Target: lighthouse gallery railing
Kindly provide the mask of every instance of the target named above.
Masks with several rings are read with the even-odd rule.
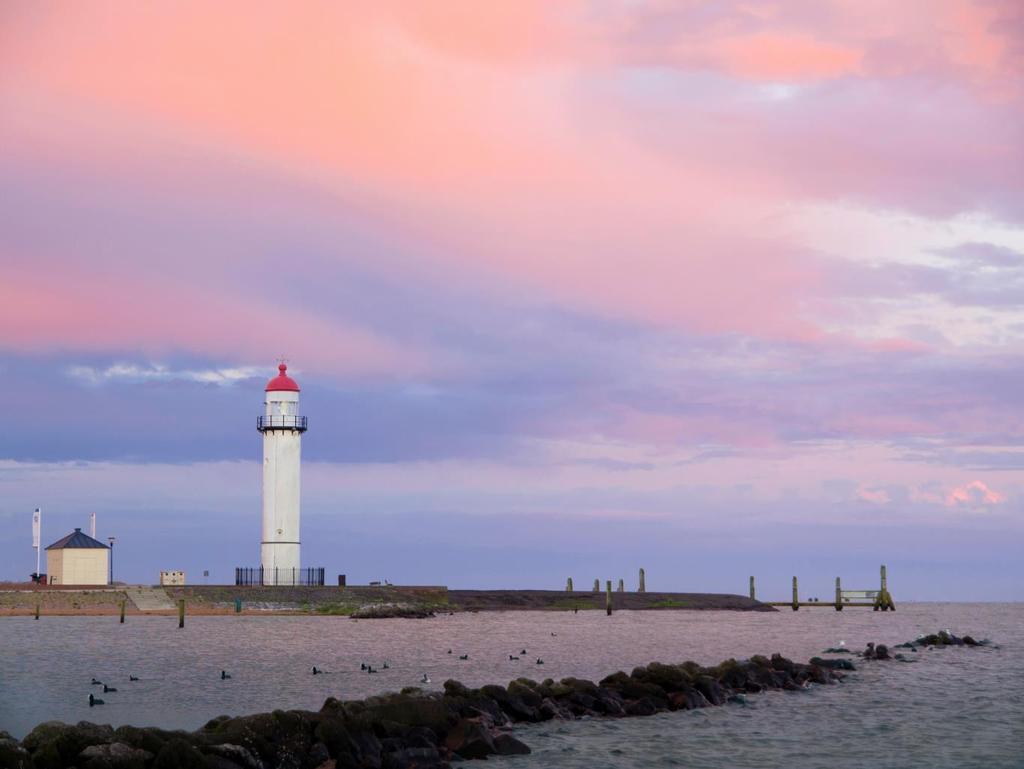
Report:
[[[261,431],[277,429],[286,429],[302,431],[307,430],[307,417],[294,415],[265,415],[257,417],[257,429]]]
[[[325,567],[293,568],[236,567],[236,586],[260,586],[264,585],[273,586],[323,586],[325,582]]]

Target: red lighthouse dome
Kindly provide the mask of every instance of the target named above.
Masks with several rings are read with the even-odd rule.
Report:
[[[293,379],[287,375],[287,368],[286,364],[282,363],[278,365],[279,374],[268,381],[265,391],[269,392],[274,391],[285,391],[300,392],[299,384]]]

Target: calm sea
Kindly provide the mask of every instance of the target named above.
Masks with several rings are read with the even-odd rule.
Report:
[[[572,614],[523,612],[462,614],[423,620],[354,620],[342,617],[193,617],[181,631],[174,617],[129,617],[124,626],[113,617],[0,618],[0,728],[20,737],[42,720],[91,721],[194,729],[213,716],[292,708],[318,709],[326,697],[355,698],[417,684],[425,673],[437,689],[447,677],[475,686],[525,676],[537,679],[573,676],[594,679],[652,661],[716,663],[724,659],[778,651],[800,662],[841,641],[856,649],[871,641],[893,644],[944,628],[993,640],[999,647],[919,652],[914,663],[865,664],[842,685],[797,692],[750,696],[748,704],[622,720],[596,720],[520,727],[516,733],[534,749],[533,755],[498,761],[510,767],[827,767],[831,769],[850,767],[1024,767],[1024,604],[900,604],[897,613],[818,609],[772,613],[664,611]],[[118,688],[96,709],[87,706],[93,676]],[[381,670],[372,675],[360,671],[360,662]],[[313,664],[332,673],[311,676]]]

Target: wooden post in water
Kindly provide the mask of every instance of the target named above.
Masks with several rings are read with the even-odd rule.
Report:
[[[37,599],[35,607],[35,613],[34,618],[35,620],[39,620],[40,616],[40,601]]]
[[[125,618],[126,600],[123,599],[120,603],[120,624],[124,624]]]
[[[624,591],[624,580],[620,578],[618,584],[618,592],[623,593]]]
[[[573,580],[571,576],[567,578],[566,591],[567,592],[573,592]]]
[[[749,580],[749,596],[751,600],[756,600],[755,583],[755,577],[750,575]]]
[[[880,605],[882,611],[895,610],[895,605],[887,588],[887,574],[885,565],[881,565],[880,570],[880,576],[881,580],[880,591],[876,606]]]
[[[600,591],[599,579],[595,578],[594,582],[593,591],[595,593],[599,593]]]
[[[178,607],[178,625],[179,629],[184,628],[185,622],[185,599],[180,599]]]
[[[885,610],[886,604],[885,600],[886,580],[886,570],[883,564],[880,569],[880,588],[873,607],[873,611]]]
[[[793,576],[792,583],[792,607],[793,611],[797,611],[799,608],[798,585],[798,581],[796,576]]]
[[[612,581],[607,579],[606,584],[606,612],[607,616],[612,616]]]
[[[840,577],[837,576],[835,583],[835,608],[838,612],[843,610],[842,603],[841,584]]]
[[[639,582],[638,593],[646,593],[645,580],[645,570],[642,568],[640,568],[639,573]]]

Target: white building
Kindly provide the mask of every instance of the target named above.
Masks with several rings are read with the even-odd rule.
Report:
[[[110,551],[108,546],[84,533],[79,528],[75,528],[74,532],[58,540],[46,548],[47,562],[47,576],[49,584],[66,585],[107,585],[109,578],[109,559]]]
[[[179,570],[163,570],[159,572],[159,584],[162,586],[183,586],[186,584],[185,573]]]
[[[270,380],[266,386],[264,415],[258,419],[258,429],[263,435],[263,457],[261,566],[263,570],[263,585],[295,585],[300,579],[300,485],[301,437],[307,428],[307,419],[299,414],[299,386],[287,373],[287,367],[283,362],[279,367],[279,374]]]

